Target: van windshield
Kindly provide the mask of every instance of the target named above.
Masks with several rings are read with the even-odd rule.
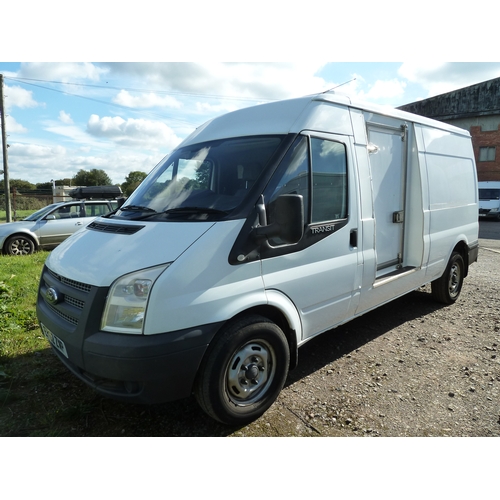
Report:
[[[161,220],[175,218],[184,218],[198,220],[221,218],[228,214],[245,200],[248,193],[263,171],[282,141],[283,136],[253,136],[232,138],[198,144],[194,146],[188,146],[175,151],[158,165],[128,199],[126,203],[117,211],[116,216],[134,219],[148,219]]]
[[[500,198],[500,189],[492,189],[490,188],[486,189],[483,188],[479,189],[479,199],[482,200],[499,200]]]

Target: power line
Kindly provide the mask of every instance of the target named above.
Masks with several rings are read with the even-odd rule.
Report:
[[[24,78],[4,77],[4,79],[23,84],[32,86],[46,90],[56,92],[65,95],[95,102],[103,105],[116,107],[136,114],[145,115],[152,117],[184,124],[193,125],[190,121],[184,120],[164,114],[157,113],[143,108],[138,109],[112,102],[102,100],[86,96],[33,83],[31,82],[39,82],[51,84],[79,86],[111,90],[124,90],[136,92],[186,96],[195,97],[214,98],[245,101],[255,101],[259,102],[266,101],[266,99],[247,98],[243,98],[205,94],[184,93],[168,91],[126,88],[88,84],[83,84],[72,82],[62,82],[36,79]]]
[[[38,82],[62,85],[85,87],[116,90],[124,90],[133,92],[150,93],[165,95],[211,98],[230,100],[248,101],[257,102],[267,101],[269,102],[274,101],[277,99],[256,98],[237,96],[219,95],[215,94],[195,93],[173,91],[169,91],[158,89],[141,89],[126,87],[118,87],[106,85],[87,84],[74,82],[69,82],[53,81],[38,79],[19,77],[4,77],[7,79],[21,83],[30,84],[29,82]],[[44,89],[48,87],[40,87]],[[65,93],[65,91],[59,91]]]
[[[65,91],[31,83],[10,77],[3,77],[6,79],[43,89],[59,93],[65,95],[91,101],[108,106],[112,106],[123,109],[133,113],[137,113],[143,115],[148,115],[153,117],[175,121],[182,123],[190,124],[190,122],[176,118],[171,117],[143,109],[141,110],[128,107],[117,103],[106,101]],[[58,82],[53,82],[47,81],[47,83],[56,83]],[[44,80],[36,80],[40,82]]]

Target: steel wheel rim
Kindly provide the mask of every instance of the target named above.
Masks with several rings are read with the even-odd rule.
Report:
[[[240,406],[250,405],[266,394],[270,387],[274,378],[276,370],[276,355],[274,350],[270,344],[263,340],[256,340],[248,343],[238,349],[231,358],[226,374],[226,385],[228,396],[233,403]]]
[[[460,291],[461,273],[461,269],[459,264],[455,262],[452,266],[450,270],[449,285],[449,293],[452,298],[456,297]]]

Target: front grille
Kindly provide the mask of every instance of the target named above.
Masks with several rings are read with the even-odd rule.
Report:
[[[55,273],[49,270],[48,271],[52,277],[53,276],[56,279],[61,283],[78,290],[88,293],[91,289],[91,285],[86,284],[73,280],[66,278]]]
[[[64,298],[66,302],[70,304],[79,309],[83,309],[85,305],[85,302],[82,300],[72,297],[68,295],[65,295]]]
[[[89,295],[92,289],[92,286],[57,274],[45,267],[42,275],[42,279],[39,294],[39,300],[43,300],[51,312],[59,318],[63,320],[73,328],[78,326],[79,320],[85,309],[86,304],[90,299]],[[48,300],[46,293],[49,288],[54,288],[57,292],[59,300],[55,303]]]
[[[59,317],[66,321],[74,326],[78,326],[78,319],[67,314],[66,314],[60,310],[56,309],[53,305],[49,305],[50,310]]]

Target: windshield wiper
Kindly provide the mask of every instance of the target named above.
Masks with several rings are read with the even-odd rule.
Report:
[[[137,205],[126,205],[128,206],[121,207],[120,210],[123,211],[134,211],[151,212],[158,213],[153,209],[149,207]]]
[[[157,211],[149,207],[137,205],[130,205],[121,207],[114,212],[116,212],[119,210],[125,212],[125,211],[134,212],[138,214],[146,214],[144,215],[137,215],[135,214],[130,216],[130,220],[141,220],[158,214]]]
[[[185,206],[187,207],[178,207],[165,210],[160,213],[164,214],[177,213],[183,214],[181,213],[195,213],[218,214],[222,214],[227,215],[228,212],[221,210],[208,207]]]

